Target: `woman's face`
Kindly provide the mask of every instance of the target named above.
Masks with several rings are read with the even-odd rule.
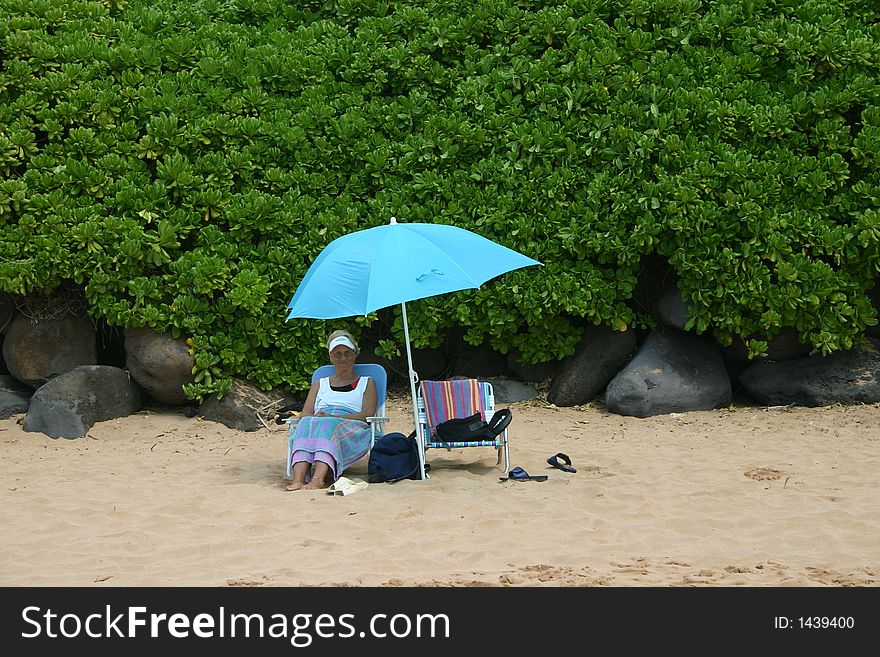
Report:
[[[329,353],[332,364],[342,364],[353,363],[355,359],[355,351],[344,345],[338,345]]]

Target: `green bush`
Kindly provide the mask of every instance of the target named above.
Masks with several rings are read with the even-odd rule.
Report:
[[[265,386],[306,387],[310,371],[323,359],[324,321],[284,321],[286,305],[311,261],[329,241],[345,233],[398,219],[457,224],[525,253],[547,266],[511,272],[484,288],[410,303],[410,333],[416,346],[438,345],[451,327],[463,327],[467,341],[520,351],[530,363],[571,354],[584,324],[645,328],[651,321],[632,300],[646,258],[665,257],[693,309],[688,327],[726,343],[743,337],[755,355],[785,326],[825,353],[851,347],[877,319],[867,296],[880,268],[880,10],[874,0],[633,0],[421,2],[237,0],[152,1],[0,0],[0,290],[18,295],[49,294],[65,283],[83,287],[91,314],[114,326],[147,327],[190,337],[196,362],[194,397],[227,390],[236,374]],[[359,332],[377,319],[373,316],[340,322]]]

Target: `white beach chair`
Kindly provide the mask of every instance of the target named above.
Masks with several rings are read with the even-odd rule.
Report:
[[[354,365],[354,371],[359,376],[368,376],[373,379],[376,388],[377,398],[376,415],[368,417],[367,421],[371,428],[371,448],[377,438],[384,433],[384,424],[388,419],[385,415],[385,408],[387,388],[387,373],[382,365],[371,363],[359,363]],[[291,439],[294,429],[299,418],[295,417],[284,420],[288,423],[288,431],[286,465],[286,474],[289,479],[291,475]],[[315,370],[311,378],[312,383],[323,377],[331,376],[335,370],[334,366],[329,364],[321,366]]]

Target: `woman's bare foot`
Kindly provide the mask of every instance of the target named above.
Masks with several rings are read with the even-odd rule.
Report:
[[[321,478],[313,477],[309,483],[305,484],[302,488],[304,490],[315,490],[327,488],[328,484]]]
[[[292,471],[292,482],[287,486],[285,490],[290,491],[294,491],[302,489],[305,484],[305,479],[310,469],[311,466],[308,462],[300,461],[293,464]]]
[[[311,479],[303,488],[303,490],[317,490],[327,488],[329,484],[325,482],[330,473],[331,475],[329,466],[322,461],[316,460],[314,465]]]

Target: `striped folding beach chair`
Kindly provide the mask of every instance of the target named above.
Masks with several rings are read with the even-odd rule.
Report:
[[[420,446],[420,458],[424,466],[426,450],[433,448],[444,448],[448,450],[455,448],[482,447],[495,447],[498,453],[498,463],[504,462],[504,475],[509,471],[509,440],[507,427],[493,440],[447,442],[440,439],[436,432],[437,425],[447,420],[455,418],[467,418],[478,412],[483,420],[489,421],[495,412],[494,390],[491,383],[474,379],[455,379],[440,381],[421,381],[418,389],[417,402],[419,423],[421,428],[422,440]]]

